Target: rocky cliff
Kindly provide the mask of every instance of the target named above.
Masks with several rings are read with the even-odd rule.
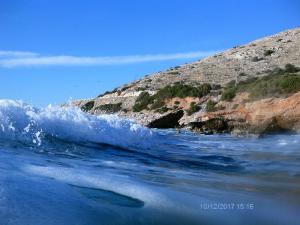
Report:
[[[300,131],[300,27],[254,41],[246,45],[236,47],[210,57],[191,63],[175,67],[165,71],[146,76],[141,79],[89,100],[79,100],[71,103],[92,114],[111,113],[116,113],[122,116],[131,118],[147,126],[160,128],[177,127],[188,127],[194,130],[205,133],[221,132],[248,133],[258,133],[287,130],[292,131]]]

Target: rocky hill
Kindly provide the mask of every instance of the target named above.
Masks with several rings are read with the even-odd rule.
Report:
[[[195,62],[175,67],[168,70],[149,75],[141,79],[89,100],[79,100],[72,103],[83,110],[93,114],[110,113],[116,113],[122,116],[132,118],[145,125],[152,127],[164,128],[175,127],[189,127],[204,133],[238,131],[262,132],[282,129],[300,131],[300,99],[299,95],[300,87],[300,27],[254,41],[246,45],[238,46],[223,52]],[[283,111],[281,105],[285,107]]]

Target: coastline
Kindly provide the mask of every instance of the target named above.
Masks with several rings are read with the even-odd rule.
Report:
[[[114,114],[127,118],[132,119],[138,123],[151,128],[187,128],[193,131],[204,134],[225,133],[231,133],[237,135],[254,134],[261,135],[266,133],[283,132],[300,133],[300,28],[295,28],[236,47],[192,63],[176,66],[167,70],[148,75],[141,79],[106,92],[92,99],[78,100],[65,105],[75,106],[88,113],[96,115],[107,114]]]

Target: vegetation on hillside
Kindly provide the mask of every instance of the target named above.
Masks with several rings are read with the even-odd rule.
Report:
[[[115,104],[106,104],[98,106],[94,109],[99,110],[101,110],[106,112],[107,113],[114,113],[118,112],[122,109],[121,107],[122,103],[117,103]]]
[[[293,66],[295,65],[287,64],[284,69],[279,68],[273,69],[275,70],[269,72],[269,75],[259,78],[252,78],[245,81],[242,81],[237,84],[231,82],[225,87],[220,100],[230,101],[235,97],[236,93],[241,92],[249,92],[249,96],[252,100],[283,95],[284,94],[289,94],[294,93],[300,91],[300,75],[295,73],[300,72],[300,68]]]
[[[208,94],[211,90],[211,85],[209,84],[204,84],[197,86],[193,86],[185,84],[177,83],[173,84],[175,85],[169,85],[161,89],[157,92],[155,97],[157,98],[164,99],[170,99],[175,97],[184,98],[189,96],[194,97],[202,97]]]
[[[248,92],[249,94],[250,100],[254,100],[269,97],[280,96],[293,93],[300,91],[300,81],[299,68],[291,64],[286,64],[285,68],[277,68],[271,71],[268,71],[269,75],[262,77],[253,77],[237,83],[235,81],[229,82],[222,92],[221,99],[223,101],[230,101],[240,92]],[[173,98],[198,97],[200,98],[211,93],[212,90],[218,90],[219,87],[209,84],[194,85],[178,83],[170,84],[158,90],[156,94],[151,95],[146,91],[143,90],[146,88],[139,88],[138,90],[142,91],[136,100],[132,110],[135,112],[139,112],[143,110],[154,110],[155,112],[164,113],[169,110],[166,105],[167,101]],[[96,108],[110,113],[114,113],[121,110],[121,103],[116,104],[108,104],[100,106]],[[201,106],[195,102],[191,102],[188,110],[186,110],[187,114],[191,115],[201,109]],[[209,100],[206,105],[206,111],[211,112],[219,110],[222,108],[216,107],[217,102]],[[82,106],[82,111],[90,111],[94,106],[94,101],[91,101]],[[180,102],[175,100],[173,109],[177,109]],[[272,54],[272,50],[267,50],[264,55],[266,56]],[[241,73],[238,77],[244,77],[248,74]]]
[[[224,101],[229,101],[233,99],[235,97],[236,93],[236,88],[237,87],[228,85],[224,90],[221,96],[221,100]]]
[[[162,107],[157,109],[156,112],[163,114],[164,113],[168,111],[169,109],[165,106]]]
[[[91,110],[94,106],[95,101],[94,103],[94,101],[90,101],[86,103],[81,107],[81,110],[87,112]]]
[[[212,112],[217,111],[217,107],[215,105],[218,103],[211,100],[209,100],[206,105],[206,111],[208,112]]]
[[[133,105],[133,110],[134,112],[138,112],[144,109],[148,109],[148,105],[152,103],[153,101],[153,99],[148,92],[144,91],[143,93],[142,91],[136,100],[134,107]]]
[[[198,112],[201,108],[201,106],[197,105],[196,102],[191,102],[190,104],[190,108],[186,111],[189,116],[195,113],[196,112]]]
[[[203,84],[196,86],[189,85],[187,84],[176,83],[173,85],[169,85],[161,89],[155,94],[151,96],[150,96],[148,92],[142,92],[138,97],[133,108],[133,111],[138,112],[144,109],[149,109],[155,110],[165,106],[165,100],[170,99],[177,97],[181,98],[190,97],[202,97],[210,93],[210,92],[212,88],[210,84]]]

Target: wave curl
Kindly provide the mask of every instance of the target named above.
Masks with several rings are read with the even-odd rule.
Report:
[[[10,100],[0,100],[0,138],[5,139],[31,142],[37,145],[41,145],[45,137],[48,136],[74,142],[89,142],[105,144],[127,148],[135,147],[146,148],[151,141],[153,134],[151,130],[136,123],[131,120],[121,118],[115,115],[91,115],[83,112],[77,108],[68,108],[50,105],[44,108],[39,108],[33,107],[20,101]]]

